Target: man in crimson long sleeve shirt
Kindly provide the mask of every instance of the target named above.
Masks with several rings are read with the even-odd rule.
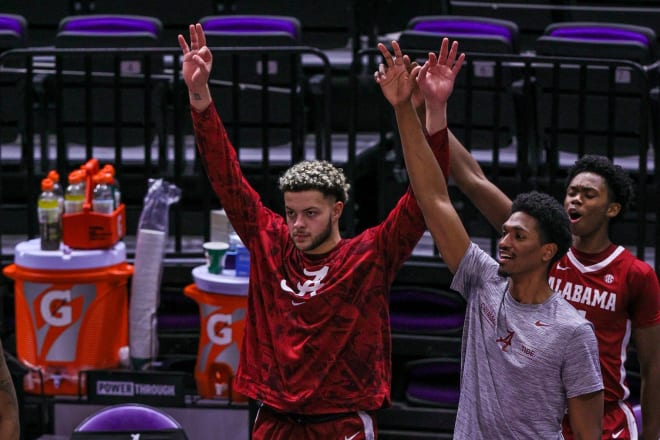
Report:
[[[258,402],[260,406],[252,431],[252,439],[330,438],[373,439],[377,436],[374,411],[390,405],[391,347],[388,304],[389,290],[397,272],[409,256],[426,228],[422,214],[411,191],[407,191],[382,223],[352,238],[341,238],[338,223],[347,200],[349,186],[342,171],[326,161],[305,161],[294,165],[279,179],[285,206],[284,216],[265,208],[258,194],[243,176],[236,153],[212,102],[208,82],[213,59],[200,24],[190,26],[190,46],[180,34],[179,42],[183,52],[183,77],[188,86],[197,146],[210,181],[234,228],[250,252],[251,263],[247,318],[239,365],[234,384],[236,390]],[[442,119],[438,130],[428,136],[437,158],[447,172],[449,160],[446,119]],[[409,75],[399,49],[396,61],[387,69],[390,77],[406,80]],[[446,79],[450,92],[454,78]],[[445,118],[445,109],[440,107],[438,114]]]

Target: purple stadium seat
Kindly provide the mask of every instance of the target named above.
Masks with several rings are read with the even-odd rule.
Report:
[[[578,71],[567,62],[554,72],[539,70],[536,76],[536,83],[541,93],[536,95],[539,99],[539,126],[543,138],[538,144],[546,143],[544,148],[556,157],[546,159],[551,166],[564,168],[574,163],[575,155],[590,154],[608,155],[628,170],[641,170],[642,153],[650,142],[642,137],[647,136],[638,118],[628,118],[632,114],[639,114],[642,105],[648,96],[645,74],[625,67],[616,67],[617,72],[627,71],[624,80],[610,78],[613,74],[606,69],[593,67]],[[654,30],[648,27],[618,23],[600,22],[561,22],[549,25],[535,43],[536,55],[573,58],[593,58],[632,61],[644,65],[657,61],[657,37]],[[561,89],[554,87],[554,83],[561,84]],[[557,172],[550,169],[548,174],[553,175]],[[651,161],[646,164],[651,171]],[[557,122],[552,126],[553,116]],[[655,119],[652,115],[651,127]]]
[[[519,49],[519,33],[518,26],[511,21],[482,17],[446,15],[442,16],[418,16],[410,20],[400,39],[402,45],[407,44],[408,40],[413,43],[434,40],[438,43],[442,37],[459,40],[462,51],[473,52],[516,53]],[[440,47],[436,43],[433,48]]]
[[[206,32],[223,32],[243,34],[262,34],[283,33],[287,34],[297,41],[300,41],[300,23],[295,17],[281,16],[247,15],[231,15],[227,16],[208,16],[201,19],[200,22]]]
[[[453,407],[458,404],[460,390],[459,386],[460,362],[458,359],[440,359],[432,358],[412,361],[407,364],[409,381],[406,391],[406,398],[410,403],[431,406]]]
[[[516,157],[513,101],[509,98],[511,85],[521,73],[507,65],[497,72],[492,62],[483,62],[471,57],[471,54],[518,54],[520,45],[519,29],[516,23],[506,20],[475,16],[439,15],[413,17],[400,35],[399,42],[404,51],[416,51],[416,60],[423,64],[429,51],[437,52],[444,37],[459,41],[459,51],[468,55],[461,74],[457,78],[452,96],[453,104],[448,111],[448,118],[452,123],[452,131],[464,145],[468,147],[483,165],[495,162],[495,154],[500,163],[510,168],[515,167],[518,161]],[[499,155],[499,150],[509,147],[507,156]],[[493,126],[499,128],[494,134]]]
[[[88,439],[99,439],[130,438],[127,434],[139,434],[139,439],[187,440],[185,432],[179,423],[168,414],[156,408],[142,404],[126,403],[106,407],[91,415],[81,422],[75,429],[72,438],[77,440]]]
[[[70,32],[79,32],[104,33],[115,34],[120,33],[124,34],[133,32],[138,33],[146,32],[157,37],[159,36],[162,28],[162,24],[158,18],[146,16],[128,15],[82,15],[78,16],[70,16],[62,19],[59,26],[59,32],[65,31]]]
[[[463,326],[465,305],[464,301],[458,294],[432,289],[427,289],[415,287],[394,287],[390,295],[390,322],[393,331],[408,333],[431,333],[431,334],[460,332]]]
[[[26,19],[22,16],[14,14],[0,14],[0,34],[5,33],[11,33],[17,38],[22,41],[24,40],[27,28],[27,24]],[[5,46],[1,46],[0,49],[5,49]]]
[[[510,27],[496,22],[479,20],[473,18],[461,17],[449,17],[444,16],[440,17],[418,17],[410,23],[409,28],[413,30],[440,33],[444,33],[460,35],[499,35],[510,41],[513,39],[513,33]]]
[[[215,53],[215,62],[224,67],[213,71],[211,81],[218,85],[211,89],[215,102],[231,102],[236,99],[237,106],[230,105],[220,106],[218,110],[230,133],[231,138],[238,141],[238,148],[259,148],[302,142],[293,128],[297,123],[291,117],[292,111],[297,113],[300,109],[292,101],[291,88],[295,81],[302,81],[300,55],[263,51],[251,52]],[[205,31],[207,46],[212,47],[288,47],[301,45],[301,26],[298,18],[287,16],[265,15],[214,15],[203,17],[199,21]],[[247,86],[238,93],[232,93],[230,86],[238,82]]]
[[[620,29],[603,26],[577,26],[568,28],[556,27],[547,33],[551,36],[562,38],[571,38],[583,40],[606,41],[637,41],[645,45],[650,43],[648,36],[642,33],[624,29]]]
[[[578,56],[584,57],[605,58],[627,59],[646,64],[655,61],[657,54],[657,37],[654,30],[648,27],[617,23],[593,22],[562,22],[549,25],[545,30],[543,35],[536,40],[536,52],[541,55]]]
[[[22,112],[15,111],[21,106],[24,83],[19,73],[5,72],[0,83],[0,128],[0,142],[12,142],[17,140]],[[13,49],[25,47],[27,38],[27,25],[26,20],[23,16],[12,14],[0,14],[0,53]],[[6,67],[21,67],[25,64],[21,57],[13,56],[5,56],[2,60],[2,65]]]
[[[48,84],[49,93],[62,93],[62,122],[58,128],[68,142],[86,145],[89,141],[94,147],[115,146],[130,147],[151,145],[156,137],[163,138],[162,110],[164,105],[166,83],[154,77],[162,70],[163,58],[161,54],[124,53],[113,51],[106,54],[83,55],[80,51],[61,56],[61,67],[69,73],[63,78],[66,87],[59,89],[53,84]],[[119,48],[123,49],[159,47],[162,24],[158,18],[149,16],[92,14],[65,17],[60,22],[54,42],[57,49],[106,49]],[[90,65],[94,73],[90,84],[85,84],[83,72]],[[86,87],[92,88],[91,99],[86,98]],[[119,66],[117,83],[114,77],[115,67]],[[86,126],[88,120],[92,130],[88,133]],[[150,124],[150,130],[145,130],[145,124]],[[118,102],[120,109],[116,111],[115,106]],[[121,135],[119,142],[116,135]]]

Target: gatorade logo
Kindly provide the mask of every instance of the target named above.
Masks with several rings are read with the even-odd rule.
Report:
[[[210,316],[208,319],[206,327],[207,336],[212,343],[218,345],[229,345],[232,341],[232,331],[231,327],[232,323],[232,314],[224,314],[218,313]]]
[[[229,365],[235,372],[238,366],[240,334],[235,331],[243,328],[242,324],[246,318],[246,307],[233,308],[200,303],[200,308],[202,319],[201,339],[196,369],[197,373],[205,373],[212,363],[223,363]]]
[[[32,303],[37,341],[37,352],[40,358],[51,361],[74,361],[81,318],[84,313],[85,305],[85,295],[72,293],[71,289],[62,289],[57,286],[51,286],[33,297]]]
[[[45,294],[40,303],[40,312],[41,316],[46,323],[52,326],[61,327],[71,324],[72,320],[72,309],[70,305],[71,299],[71,292],[69,291],[53,290]]]

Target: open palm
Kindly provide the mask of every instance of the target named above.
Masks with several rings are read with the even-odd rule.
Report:
[[[392,45],[394,52],[394,58],[390,52],[381,42],[378,47],[384,58],[385,63],[381,64],[378,71],[374,75],[376,82],[380,85],[384,96],[389,101],[391,105],[396,106],[405,102],[409,101],[415,85],[414,79],[420,68],[415,68],[410,71],[404,63],[404,59],[397,41],[393,41]]]
[[[457,58],[458,43],[454,41],[450,50],[448,50],[448,39],[443,39],[442,45],[439,54],[429,53],[428,59],[422,67],[417,77],[417,84],[420,90],[427,101],[431,99],[438,102],[446,102],[451,94],[453,90],[455,79],[461,68],[464,58],[464,53]]]

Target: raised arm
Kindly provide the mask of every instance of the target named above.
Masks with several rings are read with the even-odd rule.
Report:
[[[452,177],[459,188],[490,222],[497,231],[501,231],[501,226],[508,217],[511,206],[511,201],[498,187],[488,180],[480,166],[474,158],[453,134],[449,131],[450,162],[449,169]],[[414,90],[412,100],[421,121],[424,121],[427,132],[433,134],[447,125],[446,105],[442,85],[443,75],[435,74],[445,67],[438,64],[438,58],[432,51],[427,58],[428,72],[423,81],[418,82],[419,87]],[[408,63],[409,71],[414,67],[415,63]]]
[[[261,201],[259,193],[252,188],[242,171],[236,151],[215,108],[209,86],[209,80],[213,59],[212,55],[206,44],[205,34],[200,24],[189,25],[190,45],[181,34],[177,38],[183,54],[182,67],[183,78],[188,88],[195,139],[201,162],[208,176],[211,185],[227,214],[232,225],[248,248],[252,240],[258,236],[264,225],[271,224],[271,220],[281,222],[281,217],[265,207]]]
[[[212,53],[206,45],[205,34],[200,23],[189,26],[190,40],[190,46],[181,34],[178,35],[178,41],[183,53],[182,74],[189,91],[190,106],[200,113],[208,107],[212,100],[208,84],[209,77],[212,66]]]
[[[449,133],[450,161],[451,176],[458,187],[484,216],[499,233],[502,225],[509,216],[512,203],[510,198],[505,194],[485,176],[482,169],[476,160],[450,131]]]
[[[417,200],[424,214],[425,220],[443,259],[451,271],[455,272],[470,243],[467,233],[449,198],[444,176],[427,143],[418,116],[411,100],[411,96],[415,79],[419,75],[418,85],[423,75],[442,75],[441,88],[445,109],[447,99],[452,91],[455,77],[460,69],[464,58],[463,54],[456,60],[457,42],[452,46],[452,50],[448,51],[448,41],[444,40],[441,48],[438,61],[439,67],[430,73],[426,64],[421,68],[417,66],[408,74],[404,64],[399,44],[393,41],[394,59],[384,45],[380,44],[379,48],[385,60],[375,79],[380,85],[384,95],[392,105],[395,111],[406,164],[411,184]],[[443,108],[436,108],[439,112],[446,114]],[[446,126],[446,121],[440,129]]]

